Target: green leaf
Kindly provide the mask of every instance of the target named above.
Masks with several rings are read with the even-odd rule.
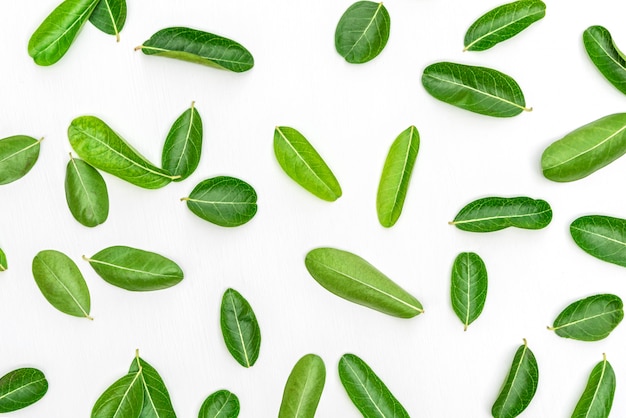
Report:
[[[89,18],[90,22],[97,28],[106,34],[115,35],[118,43],[120,39],[119,34],[123,28],[127,15],[127,9],[126,0],[100,0]]]
[[[367,1],[358,1],[350,6],[344,13],[337,24],[335,35],[335,46],[338,53],[349,63],[364,63],[373,59],[381,53],[388,41],[390,30],[390,16],[382,2],[378,3]]]
[[[131,364],[129,371],[130,374],[139,373],[141,384],[143,388],[143,406],[141,410],[140,418],[176,418],[169,394],[164,382],[156,369],[140,357],[137,349],[136,355]]]
[[[29,406],[40,400],[46,393],[48,389],[48,383],[44,375],[40,370],[33,368],[21,368],[12,371],[0,378],[0,413],[5,413],[15,411]]]
[[[390,315],[403,318],[410,318],[423,313],[423,308],[419,301],[362,258],[349,252],[332,248],[318,248],[310,251],[306,256],[305,261],[306,268],[314,279],[325,288],[336,295],[345,299]]]
[[[417,158],[420,142],[419,134],[417,130],[414,126],[410,126],[397,137],[391,146],[387,156],[381,176],[378,189],[376,204],[378,218],[381,225],[388,228],[393,226],[397,221],[401,214],[406,196],[412,172]]]
[[[2,249],[0,249],[0,272],[5,271],[8,269],[8,265],[6,255]]]
[[[245,224],[253,218],[257,210],[257,196],[255,191],[248,183],[236,178],[224,176],[219,176],[201,181],[192,191],[189,197],[180,199],[186,202],[189,209],[199,217],[207,221],[223,227],[235,227]]]
[[[604,117],[581,127],[569,133],[546,148],[541,156],[541,164],[544,176],[552,181],[563,182],[574,181],[585,177],[614,161],[626,153],[626,113],[619,113]]]
[[[608,418],[612,407],[616,384],[616,380],[613,368],[607,360],[605,355],[603,355],[603,360],[594,367],[590,375],[585,389],[572,414],[572,418]]]
[[[295,129],[283,126],[275,128],[274,139],[274,150],[277,161],[287,175],[308,191],[321,199],[328,201],[336,201],[342,194],[342,190],[335,176],[322,158],[306,138]]]
[[[492,408],[492,416],[495,418],[512,418],[516,417],[523,412],[530,403],[537,389],[539,374],[536,359],[532,352],[528,347],[525,339],[524,344],[520,346],[515,354],[512,364],[499,395]]]
[[[318,355],[312,354],[307,354],[298,360],[291,372],[286,382],[279,412],[278,418],[314,418],[324,387],[326,376],[326,369],[323,361]]]
[[[40,143],[43,139],[38,140],[27,136],[19,135],[5,138],[0,141],[0,185],[7,184],[19,179],[25,175],[32,169],[38,158],[40,150]]]
[[[558,316],[555,320],[553,326],[548,328],[561,337],[584,341],[597,341],[606,338],[617,326],[622,320],[624,316],[623,305],[622,300],[617,296],[610,294],[598,294],[574,302],[565,308]]]
[[[118,380],[105,390],[95,403],[91,413],[91,418],[139,418],[141,413],[144,401],[144,389],[141,378],[141,373],[140,372],[130,373]]]
[[[389,390],[383,382],[365,362],[357,356],[353,354],[344,354],[340,359],[338,367],[340,380],[351,400],[365,418],[379,418],[383,417],[396,418],[409,418],[409,414]]]
[[[572,222],[570,226],[570,232],[573,239],[580,248],[589,254],[601,260],[611,263],[626,267],[626,220],[602,215],[590,215],[580,217]]]
[[[159,254],[125,246],[112,246],[101,251],[90,258],[83,257],[104,280],[113,285],[130,291],[150,291],[168,288],[177,284],[183,279],[183,271],[175,262]]]
[[[70,152],[70,160],[66,168],[65,187],[66,200],[71,213],[76,220],[83,225],[89,227],[93,227],[105,222],[108,216],[109,208],[109,202],[108,193],[105,181],[97,170],[87,163],[78,159],[74,159]]]
[[[481,51],[486,50],[501,42],[506,40],[516,35],[533,23],[541,19],[545,16],[546,6],[541,0],[518,0],[495,8],[480,17],[470,26],[465,35],[464,44],[465,46],[464,51]]]
[[[451,277],[451,299],[453,310],[464,325],[464,329],[467,330],[468,326],[479,317],[484,307],[487,294],[488,282],[487,270],[483,261],[477,254],[470,252],[459,253],[454,262]]]
[[[546,227],[552,219],[552,211],[550,205],[544,200],[537,200],[526,197],[489,197],[476,200],[466,205],[456,216],[453,221],[449,223],[464,231],[477,232],[489,232],[501,230],[511,226],[525,229],[541,229]]]
[[[83,276],[75,263],[67,256],[59,251],[51,250],[45,250],[38,253],[34,258],[32,264],[32,272],[36,283],[42,293],[49,303],[62,312],[74,316],[92,319],[89,315],[90,309],[90,296],[88,288]]]
[[[237,418],[240,410],[240,405],[237,396],[228,390],[219,390],[208,396],[203,403],[199,412],[198,418]]]
[[[201,117],[194,106],[194,102],[192,102],[191,107],[182,114],[173,124],[167,136],[164,146],[162,156],[162,167],[173,175],[180,177],[173,181],[181,181],[187,178],[195,171],[199,164],[202,150],[203,130]]]
[[[616,46],[609,31],[605,28],[601,26],[591,26],[584,31],[583,36],[583,41],[585,49],[591,60],[596,67],[605,78],[619,90],[626,95],[626,58],[620,50]]]
[[[254,365],[259,355],[261,340],[260,328],[253,310],[248,302],[240,293],[230,287],[224,294],[222,300],[220,314],[220,323],[223,337],[228,350],[238,363],[245,367],[250,367]]]
[[[48,66],[53,64],[60,60],[69,49],[82,27],[87,21],[99,0],[65,0],[51,12],[36,30],[31,37],[28,44],[28,53],[33,58],[35,63],[42,66]]]
[[[68,135],[71,146],[81,158],[94,167],[116,176],[140,187],[151,189],[156,189],[164,186],[179,177],[170,175],[167,171],[155,166],[139,153],[100,119],[92,116],[81,116],[72,121],[68,130]]]
[[[170,27],[156,32],[151,38],[135,49],[141,49],[144,54],[169,57],[235,72],[243,72],[251,69],[254,64],[254,59],[250,52],[240,44],[232,40],[213,34],[198,30],[182,27]]]
[[[422,83],[427,92],[437,99],[452,105],[480,114],[496,117],[513,117],[524,111],[533,110],[526,107],[524,96],[517,82],[509,76],[493,69],[483,67],[466,65],[448,62],[439,62],[425,68],[422,77]]]

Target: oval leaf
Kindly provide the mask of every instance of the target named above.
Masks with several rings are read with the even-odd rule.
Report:
[[[40,141],[28,136],[19,135],[5,138],[0,141],[0,185],[7,184],[19,179],[25,175],[32,169],[38,158],[40,150]]]
[[[168,288],[177,284],[183,279],[183,272],[177,264],[171,260],[158,254],[126,246],[112,246],[101,251],[90,258],[85,258],[100,277],[112,285],[133,291],[150,291]]]
[[[620,113],[604,117],[581,127],[569,133],[546,148],[541,156],[541,164],[544,176],[552,181],[563,182],[574,181],[585,177],[614,161],[626,153],[626,113]]]
[[[162,167],[175,176],[180,176],[173,181],[182,181],[191,175],[196,169],[199,164],[202,150],[203,130],[201,117],[195,108],[193,101],[191,107],[187,110],[174,122],[167,136],[164,146],[162,156]]]
[[[91,418],[139,418],[141,413],[144,402],[144,388],[142,382],[140,373],[130,373],[118,380],[105,390],[95,403],[91,413]]]
[[[480,114],[496,117],[510,117],[518,115],[524,110],[528,111],[532,109],[526,108],[524,96],[518,84],[510,76],[489,68],[465,65],[448,62],[439,62],[426,67],[422,76],[422,83],[427,92],[437,99],[452,105]]]
[[[572,414],[572,418],[608,418],[612,407],[616,384],[616,378],[613,368],[607,360],[605,355],[603,355],[603,360],[594,367],[590,375],[585,389]]]
[[[135,357],[131,365],[129,371],[130,374],[139,373],[144,394],[143,399],[143,406],[141,411],[140,418],[177,418],[175,414],[168,391],[162,379],[157,370],[139,356],[138,350]]]
[[[6,255],[2,249],[0,249],[0,272],[5,271],[8,269],[8,265]]]
[[[159,31],[135,50],[141,49],[144,54],[162,56],[179,59],[235,72],[243,72],[251,69],[254,64],[253,57],[249,51],[237,42],[220,36],[198,30],[182,27],[171,27]]]
[[[513,37],[533,23],[541,19],[545,16],[546,5],[540,0],[519,0],[495,8],[480,17],[470,26],[465,35],[464,44],[465,46],[464,51],[481,51],[486,50],[501,42]]]
[[[570,224],[570,232],[573,239],[580,248],[589,254],[601,260],[611,263],[626,267],[626,220],[609,216],[595,215],[581,216]]]
[[[224,340],[228,350],[238,363],[245,367],[249,367],[253,366],[257,359],[260,351],[261,337],[260,328],[253,310],[247,301],[240,293],[233,289],[227,289],[223,296],[221,305],[220,318],[220,324]]]
[[[89,315],[90,309],[90,294],[86,283],[80,271],[77,266],[71,259],[61,252],[53,250],[45,250],[38,253],[34,258],[32,264],[32,270],[34,278],[40,290],[49,303],[62,312],[74,316],[92,319]]]
[[[240,410],[240,404],[236,395],[227,390],[221,390],[215,392],[207,397],[200,408],[198,418],[237,418]]]
[[[314,279],[325,288],[336,295],[345,299],[390,315],[403,318],[410,318],[423,313],[423,308],[420,302],[369,263],[360,257],[349,252],[332,248],[318,248],[309,252],[305,259],[306,268]]]
[[[97,28],[106,34],[115,35],[118,43],[120,39],[119,34],[124,26],[127,14],[127,9],[126,0],[100,0],[89,18],[90,22]]]
[[[388,228],[393,226],[397,221],[401,214],[406,196],[411,176],[416,160],[418,153],[420,141],[419,133],[414,126],[410,126],[397,137],[391,146],[386,159],[380,180],[377,195],[376,205],[378,218],[381,225]]]
[[[473,232],[489,232],[501,230],[511,226],[526,229],[541,229],[547,226],[552,218],[552,211],[550,205],[544,200],[537,200],[526,197],[515,197],[511,198],[499,197],[489,197],[476,200],[466,205],[450,223],[461,230]]]
[[[335,176],[322,158],[304,136],[294,128],[282,126],[275,128],[274,139],[274,150],[277,161],[287,175],[308,191],[320,198],[327,201],[336,201],[342,194],[342,190]]]
[[[70,153],[70,160],[66,168],[65,187],[66,200],[71,213],[75,219],[83,225],[89,227],[93,227],[105,222],[108,216],[109,208],[109,202],[108,193],[105,181],[97,170],[87,163],[81,160],[73,158]]]
[[[564,338],[569,338],[584,341],[596,341],[606,338],[617,326],[622,320],[624,316],[623,305],[622,300],[617,296],[610,294],[599,294],[582,299],[571,304],[562,311],[555,320],[553,326],[547,328]]]
[[[12,371],[0,378],[0,413],[5,413],[15,411],[29,406],[40,400],[46,393],[48,389],[48,383],[44,375],[40,370],[33,368],[21,368]]]
[[[351,5],[343,14],[338,23],[335,34],[335,46],[338,53],[349,63],[364,63],[373,59],[381,53],[388,41],[390,30],[390,16],[382,2],[378,3],[367,1],[360,1]]]
[[[585,49],[591,60],[596,67],[605,78],[619,90],[626,95],[626,58],[620,50],[616,46],[609,31],[605,28],[601,26],[591,26],[583,32],[583,41]]]
[[[82,27],[87,21],[90,15],[100,0],[64,0],[60,5],[51,12],[36,30],[31,37],[28,44],[28,53],[33,58],[35,63],[42,66],[52,65],[62,58],[69,49]]]
[[[325,383],[326,373],[324,362],[318,355],[312,354],[307,354],[298,360],[291,372],[286,382],[279,412],[278,418],[313,418],[319,403]]]
[[[203,180],[193,189],[189,197],[180,199],[187,202],[187,206],[194,214],[207,221],[223,227],[235,227],[245,224],[253,218],[257,210],[257,196],[255,191],[248,183],[236,178],[223,176]]]
[[[352,402],[362,414],[364,418],[369,418],[392,417],[397,418],[410,417],[404,408],[389,390],[383,382],[365,362],[357,356],[353,354],[344,354],[340,359],[338,367],[340,380]]]
[[[513,418],[518,416],[530,403],[537,389],[539,375],[536,359],[532,352],[528,347],[525,339],[524,344],[519,347],[515,355],[510,369],[499,395],[492,408],[492,416],[495,418]]]
[[[486,300],[488,284],[487,270],[483,261],[477,254],[470,252],[465,252],[458,255],[455,260],[453,265],[451,281],[451,298],[453,310],[464,325],[465,331],[469,325],[480,316]]]

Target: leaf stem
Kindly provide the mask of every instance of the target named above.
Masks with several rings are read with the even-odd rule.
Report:
[[[145,47],[142,45],[136,47],[135,46],[134,51],[137,51],[142,49]]]

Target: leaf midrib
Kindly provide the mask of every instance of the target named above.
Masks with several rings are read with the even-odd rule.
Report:
[[[574,230],[601,238],[605,239],[606,240],[623,246],[626,247],[626,242],[620,241],[616,239],[594,232],[579,228],[580,227],[571,226],[570,228]]]
[[[240,325],[239,318],[235,304],[233,295],[230,293],[229,297],[235,322],[237,326],[237,330],[244,357],[245,362],[247,367],[251,366],[246,346],[243,334]]]
[[[71,162],[77,177],[79,181],[83,191],[88,204],[89,209],[93,217],[98,221],[100,221],[99,217],[96,214],[96,205],[92,202],[90,194],[88,192],[82,177],[74,159],[70,155]]]
[[[624,310],[622,309],[615,309],[615,310],[604,312],[594,315],[586,317],[554,327],[550,328],[554,331],[573,326],[582,322],[590,321],[591,320],[616,313],[617,313]]]
[[[356,47],[361,41],[362,39],[369,30],[372,25],[376,19],[379,13],[383,6],[383,2],[380,2],[377,7],[376,11],[374,13],[365,29],[364,29],[359,37],[354,43],[347,53],[344,55],[348,56]]]
[[[515,385],[515,383],[523,362],[526,355],[527,348],[528,348],[526,344],[525,344],[516,369],[508,391],[506,396],[502,404],[503,405],[507,405],[509,397],[512,394],[513,390],[512,390]]]
[[[307,388],[312,372],[313,372],[311,368],[307,368],[307,373],[301,394],[300,398],[299,398],[297,407],[295,413],[295,418],[299,418],[300,417],[299,413],[305,397],[305,393],[307,393]]]
[[[67,287],[59,278],[55,272],[52,269],[45,261],[42,257],[38,257],[39,260],[52,276],[80,309],[85,317],[90,318],[89,314],[86,311],[81,304],[77,299]]]
[[[130,383],[126,389],[124,393],[121,398],[121,400],[116,409],[115,413],[113,414],[113,418],[116,418],[122,407],[122,405],[126,400],[127,402],[128,394],[133,386],[134,386],[136,381],[139,377],[142,372],[142,368],[139,365],[139,369]]]
[[[595,389],[588,409],[586,413],[585,418],[588,418],[593,408],[593,406],[596,400],[597,396],[598,393],[603,380],[606,369],[607,361],[605,357],[603,360],[601,374]]]
[[[8,160],[23,152],[24,152],[35,146],[39,145],[41,141],[37,141],[7,156],[1,160],[0,159],[0,164],[3,163]]]
[[[95,259],[89,259],[88,257],[87,261],[91,263],[95,263],[104,265],[122,270],[129,271],[136,273],[140,273],[163,278],[178,278],[178,275],[167,274],[155,273],[148,271],[140,270],[122,266],[110,263]]]
[[[12,394],[25,388],[32,385],[40,383],[46,381],[45,377],[34,381],[31,381],[24,385],[18,387],[2,395],[0,395],[0,400],[1,400]]]
[[[412,127],[410,130],[410,136],[408,142],[407,140],[408,145],[404,153],[404,156],[402,164],[402,168],[400,178],[395,189],[391,215],[393,218],[393,214],[398,206],[400,206],[398,200],[398,196],[404,182],[404,179],[407,174],[407,165],[409,158],[411,147],[413,143],[414,133],[415,129]]]
[[[175,167],[175,172],[178,172],[180,166],[184,158],[188,145],[190,141],[191,132],[193,127],[194,115],[194,103],[192,103],[190,111],[189,125],[185,136],[183,148],[182,152],[181,152]]]
[[[377,404],[373,399],[368,389],[358,376],[355,370],[350,363],[346,360],[346,364],[359,384],[363,389],[367,395],[371,403],[376,409],[376,410],[380,415],[381,417],[386,418],[385,414],[381,411]]]
[[[510,26],[524,19],[538,15],[545,12],[541,10],[535,13],[531,13],[524,15],[518,19],[510,21],[506,24],[499,27],[495,30],[493,30],[481,36],[469,44],[464,48],[464,51],[468,51],[471,47],[485,38],[505,29]]]
[[[626,71],[626,68],[611,55],[604,47],[600,41],[596,38],[594,34],[590,33],[590,36],[611,61],[612,61],[622,69],[622,71]],[[624,57],[621,53],[615,46],[612,39],[611,35],[609,34],[610,38],[611,36],[610,42],[613,43],[613,48],[617,55],[621,57],[622,59],[626,59]]]
[[[168,49],[155,47],[151,46],[142,45],[137,48],[169,53],[183,53],[193,55],[213,62],[220,63],[220,62],[232,64],[245,65],[249,65],[249,61],[241,61],[229,60],[221,58],[210,57],[205,55],[201,55],[191,52],[172,49]]]
[[[461,224],[478,222],[485,221],[500,219],[517,218],[539,216],[543,214],[551,211],[551,209],[545,209],[547,210],[532,213],[528,214],[510,215],[502,215],[490,217],[481,218],[477,218],[465,220],[453,221],[450,223],[453,225]]]

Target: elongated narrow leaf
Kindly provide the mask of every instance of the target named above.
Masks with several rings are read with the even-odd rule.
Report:
[[[583,41],[585,49],[591,60],[596,67],[605,78],[619,90],[626,95],[626,58],[622,52],[617,48],[609,31],[605,28],[601,26],[591,26],[584,31],[583,36]]]
[[[622,320],[624,316],[623,304],[621,299],[618,296],[610,294],[599,294],[582,299],[572,303],[563,310],[555,320],[553,326],[547,328],[554,331],[558,335],[565,338],[570,338],[583,341],[596,341],[606,338],[617,326]]]
[[[8,269],[8,265],[6,256],[5,252],[1,249],[0,250],[0,272],[5,271]]]
[[[517,82],[511,77],[496,70],[483,67],[466,65],[448,62],[439,62],[425,68],[422,77],[422,83],[427,92],[437,99],[460,108],[481,114],[496,117],[513,117],[525,110],[530,111],[526,106],[524,96]]]
[[[274,139],[274,150],[277,161],[287,175],[308,191],[320,198],[327,201],[334,201],[342,195],[342,190],[335,176],[322,158],[306,138],[294,128],[282,126],[275,128]]]
[[[257,210],[257,196],[255,191],[248,183],[236,178],[224,176],[219,176],[201,181],[192,191],[188,197],[180,200],[186,201],[189,209],[199,217],[207,221],[223,227],[235,227],[245,224],[253,218]]]
[[[533,23],[541,19],[545,16],[546,6],[541,0],[520,0],[502,5],[491,10],[479,18],[470,26],[465,35],[464,43],[466,51],[481,51],[486,50],[501,42],[513,37]]]
[[[314,279],[325,288],[336,295],[345,299],[390,315],[403,318],[410,318],[423,313],[423,307],[419,301],[373,266],[362,258],[349,252],[332,248],[317,248],[309,252],[305,259],[306,268]]]
[[[401,214],[406,196],[411,176],[418,153],[420,141],[419,133],[414,126],[410,126],[397,137],[391,146],[386,159],[379,183],[376,204],[378,218],[381,225],[388,228],[393,226],[397,221]]]
[[[465,330],[481,314],[486,300],[488,284],[487,270],[483,261],[476,253],[469,252],[465,252],[458,255],[455,260],[453,266],[451,280],[451,300],[453,309],[457,316],[462,321]]]
[[[136,372],[130,373],[118,380],[105,390],[95,403],[91,413],[91,418],[140,418],[144,400],[144,389],[141,378],[141,373]]]
[[[245,367],[250,367],[254,365],[259,355],[261,340],[260,328],[253,310],[248,302],[240,293],[233,289],[227,289],[223,296],[221,305],[220,318],[220,324],[225,343],[228,350],[238,363]]]
[[[286,382],[279,412],[278,418],[313,418],[319,403],[325,383],[326,375],[326,370],[323,360],[318,355],[312,354],[307,354],[298,360],[291,372]]]
[[[173,181],[181,181],[187,178],[195,171],[199,164],[201,155],[203,138],[203,129],[202,122],[199,112],[195,109],[195,105],[192,101],[191,107],[182,114],[173,124],[168,134],[163,148],[162,159],[162,168],[170,172],[173,175],[180,177]]]
[[[537,200],[526,197],[515,197],[511,198],[501,197],[488,197],[476,200],[465,205],[450,224],[462,230],[473,232],[489,232],[496,231],[510,227],[515,227],[527,229],[541,229],[546,227],[552,219],[552,211],[550,205],[544,200]]]
[[[177,284],[184,278],[183,271],[175,262],[159,254],[125,246],[112,246],[101,251],[89,258],[85,258],[96,272],[107,282],[118,287],[133,291],[150,291],[168,288]]]
[[[219,390],[208,396],[203,403],[199,412],[198,418],[237,418],[240,411],[240,404],[237,396],[233,393],[227,390]]]
[[[105,181],[97,170],[87,163],[79,159],[74,159],[70,153],[70,160],[66,168],[65,187],[66,200],[71,213],[75,219],[83,225],[90,227],[96,226],[105,222],[108,216],[109,208],[109,202],[108,193]]]
[[[64,0],[60,5],[51,12],[36,30],[31,37],[28,44],[28,53],[33,58],[35,63],[42,66],[52,65],[62,58],[69,49],[82,27],[87,21],[90,15],[96,6],[99,0]]]
[[[118,43],[120,39],[120,33],[124,26],[127,14],[127,9],[126,0],[100,0],[89,18],[90,22],[97,28],[106,34],[115,35]]]
[[[552,181],[567,182],[578,180],[591,174],[619,158],[626,153],[626,113],[619,113],[604,117],[581,127],[569,133],[546,148],[541,156],[541,164],[544,176]]]
[[[524,344],[520,346],[516,352],[510,369],[499,394],[492,408],[492,416],[495,418],[512,418],[516,417],[523,412],[530,403],[535,394],[537,389],[539,376],[538,367],[535,356],[528,347],[525,339]]]
[[[600,215],[589,215],[580,217],[572,222],[570,226],[570,232],[573,239],[580,248],[589,254],[601,260],[611,263],[626,267],[626,220],[624,219]]]
[[[21,368],[12,371],[0,378],[0,413],[5,413],[15,411],[29,406],[40,400],[46,393],[48,389],[48,383],[43,372],[34,368]]]
[[[53,250],[45,250],[38,253],[34,258],[32,264],[32,270],[34,278],[40,290],[49,303],[60,311],[69,315],[93,319],[89,316],[90,308],[90,294],[86,283],[80,271],[77,266],[71,259],[61,252]]]
[[[32,168],[36,162],[39,156],[41,139],[40,141],[28,136],[19,135],[5,138],[0,141],[0,185],[7,184],[19,179],[28,173]]]
[[[382,417],[405,418],[409,418],[409,414],[389,390],[383,382],[363,360],[354,354],[344,354],[340,359],[338,367],[340,380],[352,402],[362,414],[364,418],[378,418]]]
[[[364,63],[373,59],[381,53],[387,43],[390,32],[390,16],[382,2],[378,3],[367,1],[358,1],[350,6],[341,17],[336,28],[335,37],[335,46],[338,53],[349,63]]]
[[[135,50],[141,49],[144,54],[161,56],[173,58],[236,72],[243,72],[251,69],[254,64],[253,55],[244,47],[235,41],[213,34],[194,29],[183,27],[170,27],[159,31]]]
[[[175,414],[168,391],[163,380],[155,368],[141,358],[138,352],[130,365],[129,374],[139,373],[141,384],[143,388],[143,406],[141,411],[140,418],[177,418]]]
[[[608,418],[611,410],[616,386],[616,378],[613,368],[607,360],[605,355],[603,355],[603,360],[596,365],[591,372],[585,389],[572,414],[572,418]]]

